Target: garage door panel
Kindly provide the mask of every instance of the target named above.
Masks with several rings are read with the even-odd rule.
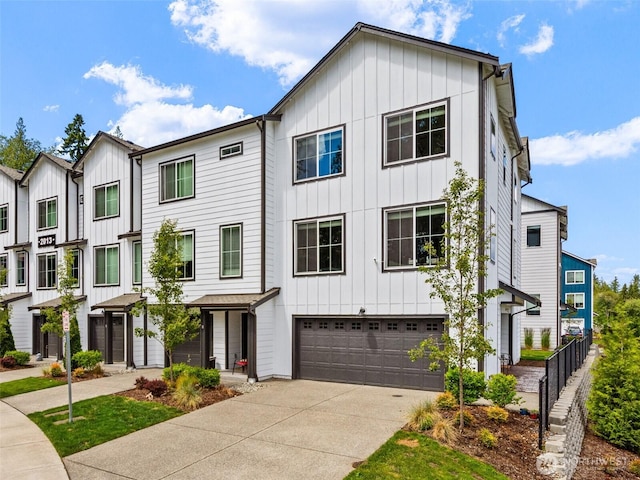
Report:
[[[342,320],[330,319],[308,319],[300,320],[297,325],[298,353],[298,374],[300,378],[362,384],[433,390],[442,390],[444,385],[443,372],[428,372],[429,361],[425,358],[412,363],[407,352],[429,335],[442,335],[442,319],[393,319]]]

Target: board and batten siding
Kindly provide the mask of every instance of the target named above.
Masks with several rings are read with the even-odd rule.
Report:
[[[523,312],[521,322],[522,328],[534,328],[534,348],[540,348],[541,328],[551,328],[551,349],[557,347],[559,315],[559,293],[560,289],[559,278],[560,246],[558,213],[554,209],[545,211],[533,212],[523,211],[522,218],[521,238],[522,246],[522,265],[523,275],[521,286],[524,291],[531,295],[539,295],[542,303],[540,310],[540,315],[529,315]],[[536,247],[527,247],[527,227],[539,225],[541,230],[541,245]],[[528,209],[529,203],[522,208]],[[523,202],[529,202],[525,196]],[[524,343],[524,332],[522,336]]]
[[[206,294],[239,293],[254,293],[260,290],[261,274],[261,181],[260,132],[256,125],[249,125],[145,154],[142,160],[142,184],[143,220],[142,228],[143,266],[148,263],[153,247],[153,235],[165,218],[178,220],[178,229],[194,232],[195,281],[184,281],[183,288],[185,304]],[[194,198],[159,203],[159,164],[188,156],[194,156]],[[219,226],[242,223],[242,251],[243,278],[219,279]],[[239,141],[243,141],[243,154],[223,159],[219,158],[219,148]],[[143,285],[153,285],[147,269],[143,267]]]
[[[479,68],[477,62],[365,33],[355,38],[321,69],[282,109],[282,122],[276,126],[277,205],[278,255],[284,289],[277,301],[287,326],[278,326],[276,339],[282,338],[282,346],[291,344],[292,315],[356,315],[362,305],[368,315],[438,314],[444,312],[439,299],[431,300],[423,276],[416,271],[383,272],[383,208],[437,201],[455,173],[454,160],[460,160],[472,176],[478,177],[479,158]],[[442,158],[382,168],[383,114],[441,100],[448,100],[449,156]],[[345,273],[338,275],[293,276],[293,221],[344,214]],[[343,150],[343,176],[293,184],[293,138],[299,135],[344,125]],[[279,365],[288,364],[283,360],[277,360]],[[282,349],[280,355],[291,355]]]

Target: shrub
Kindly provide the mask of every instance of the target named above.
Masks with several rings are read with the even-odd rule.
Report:
[[[550,342],[551,330],[550,328],[544,328],[542,329],[541,330],[541,346],[542,350],[549,350],[550,346]]]
[[[14,351],[7,351],[4,356],[10,356],[14,358],[17,364],[21,366],[26,365],[29,363],[30,359],[30,355],[28,352],[20,351],[12,350]]]
[[[150,380],[145,383],[144,388],[150,391],[151,394],[155,397],[159,397],[163,395],[167,391],[168,387],[166,382],[157,378],[156,380]]]
[[[193,375],[184,374],[179,376],[176,382],[176,388],[172,395],[173,398],[181,408],[184,408],[188,410],[195,410],[202,402],[202,397],[197,378]]]
[[[72,372],[72,376],[76,378],[81,378],[85,376],[86,372],[84,368],[82,367],[76,367]]]
[[[436,397],[436,404],[439,409],[444,410],[452,410],[458,407],[458,401],[456,397],[449,391],[445,391]]]
[[[72,360],[77,366],[82,367],[86,370],[93,370],[102,360],[102,355],[100,351],[96,350],[90,350],[88,351],[82,351],[78,352],[73,355]]]
[[[205,369],[201,367],[192,366],[185,363],[177,363],[173,365],[174,378],[176,379],[183,375],[192,375],[196,377],[200,385],[204,388],[213,388],[220,384],[220,372],[216,369]],[[166,381],[170,379],[170,370],[168,367],[163,369],[163,379]]]
[[[50,374],[52,377],[58,377],[63,376],[63,373],[62,369],[61,364],[57,362],[53,362],[50,366],[49,368]]]
[[[17,364],[17,363],[16,359],[12,356],[5,356],[0,359],[0,364],[5,368],[14,368]]]
[[[506,423],[508,420],[509,414],[507,410],[498,406],[488,406],[485,411],[488,418],[496,422],[501,423]]]
[[[0,357],[7,356],[7,352],[15,351],[15,344],[11,328],[10,319],[11,311],[10,307],[0,307]]]
[[[434,423],[434,424],[431,430],[431,436],[436,440],[447,445],[451,445],[455,443],[458,437],[458,431],[452,420],[442,417]]]
[[[422,431],[431,429],[436,422],[441,418],[436,406],[431,400],[424,400],[426,401],[413,406],[407,416],[409,429],[410,428],[415,431]]]
[[[135,388],[138,389],[144,389],[146,384],[149,380],[145,377],[143,376],[139,376],[135,381]]]
[[[487,388],[484,395],[485,398],[492,401],[496,405],[503,408],[508,404],[512,404],[516,405],[520,403],[522,399],[516,395],[516,390],[517,378],[513,375],[507,375],[500,373],[498,373],[491,376],[487,384]]]
[[[463,400],[465,404],[473,403],[483,396],[486,388],[486,383],[483,372],[478,372],[468,369],[463,369]],[[445,389],[451,392],[457,400],[459,397],[459,376],[457,367],[448,370],[445,376]]]
[[[628,467],[628,471],[640,477],[640,459],[636,459],[632,461],[631,461]]]
[[[464,425],[472,425],[475,421],[476,420],[472,413],[467,410],[463,410]],[[454,417],[454,423],[459,426],[460,420],[460,411],[457,411]]]
[[[481,445],[487,448],[494,448],[497,444],[497,440],[495,436],[486,428],[482,428],[478,434],[478,439]]]
[[[524,331],[524,336],[525,348],[530,349],[532,349],[533,345],[533,340],[534,332],[532,328],[525,328]]]

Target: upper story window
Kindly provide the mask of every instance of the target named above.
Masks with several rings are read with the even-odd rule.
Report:
[[[0,206],[0,233],[8,231],[8,205],[2,205],[4,206]]]
[[[319,132],[300,137],[294,138],[295,174],[295,182],[297,182],[342,174],[344,172],[343,163],[343,141],[344,127]]]
[[[585,284],[585,272],[581,270],[571,270],[565,272],[565,282],[567,285],[572,284]]]
[[[194,156],[184,158],[164,163],[160,165],[160,201],[162,202],[194,197]]]
[[[294,271],[295,275],[319,274],[340,273],[344,272],[343,261],[344,230],[342,217],[331,217],[320,219],[294,222]]]
[[[418,266],[435,265],[444,254],[443,248],[444,234],[444,225],[446,221],[446,206],[443,202],[439,204],[424,205],[405,208],[389,209],[384,212],[385,220],[385,268],[389,269],[412,268]]]
[[[110,245],[112,246],[94,247],[94,286],[110,286],[119,285],[119,245]]]
[[[190,280],[194,279],[194,232],[184,232],[178,242],[181,242],[178,246],[181,252],[182,264],[178,267],[179,275],[179,279],[184,280]]]
[[[232,225],[230,226],[224,226],[220,228],[220,240],[221,244],[220,255],[220,278],[242,277],[242,225]]]
[[[47,254],[41,254],[37,256],[38,263],[37,266],[37,274],[38,276],[37,289],[52,289],[56,287],[57,277],[57,253],[49,253]]]
[[[133,262],[133,278],[132,280],[133,284],[138,285],[142,283],[142,246],[141,241],[136,241],[132,243],[133,256],[132,254]]]
[[[0,254],[0,286],[4,287],[8,286],[8,254]]]
[[[243,142],[239,142],[234,144],[221,147],[219,154],[221,159],[222,159],[238,155],[242,155],[243,151]]]
[[[489,224],[490,238],[490,243],[489,241],[490,249],[490,254],[489,256],[491,261],[495,263],[497,254],[497,234],[496,213],[492,206],[490,208]]]
[[[532,226],[527,226],[527,247],[541,246],[541,229],[540,225],[536,225]]]
[[[27,263],[28,259],[27,252],[23,251],[16,252],[16,286],[25,286],[27,283],[27,270],[28,272]]]
[[[573,306],[577,309],[585,309],[585,293],[567,293],[565,296],[565,303]]]
[[[448,102],[446,101],[386,115],[384,121],[385,155],[384,164],[388,166],[403,162],[447,155],[448,151],[448,127],[447,108]]]
[[[38,214],[37,219],[37,229],[39,230],[53,228],[57,226],[57,198],[51,198],[43,200],[37,202],[37,210]]]
[[[496,127],[495,122],[493,116],[491,116],[490,144],[490,148],[491,154],[494,160],[496,159],[497,155],[497,146]]]
[[[80,266],[81,265],[80,260],[80,250],[75,248],[72,252],[71,277],[76,281],[72,283],[74,287],[79,287],[80,283],[80,278],[81,273]]]
[[[94,188],[94,220],[118,216],[119,214],[119,184],[116,182],[111,184],[100,186]]]

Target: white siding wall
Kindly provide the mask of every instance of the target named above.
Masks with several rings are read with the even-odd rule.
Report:
[[[422,276],[415,271],[382,272],[382,208],[437,200],[455,173],[453,160],[460,160],[472,176],[478,176],[479,112],[479,74],[476,62],[363,34],[354,40],[284,107],[282,123],[276,126],[277,184],[277,234],[283,293],[276,299],[288,324],[278,327],[276,364],[290,369],[290,322],[294,314],[356,314],[363,305],[368,315],[385,314],[438,314],[443,312],[441,302],[429,299],[429,290]],[[449,98],[450,157],[382,169],[382,115],[389,112]],[[293,220],[345,213],[344,231],[346,259],[344,275],[293,277]],[[292,185],[292,141],[293,136],[345,124],[344,143],[344,169],[347,176]]]

